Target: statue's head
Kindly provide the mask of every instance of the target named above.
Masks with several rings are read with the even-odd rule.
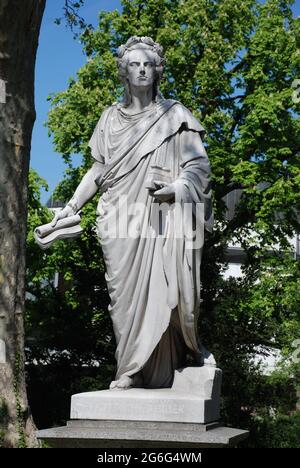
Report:
[[[163,49],[159,44],[154,42],[152,38],[148,37],[131,36],[125,44],[120,46],[118,50],[118,67],[119,77],[125,89],[123,104],[127,107],[131,102],[131,86],[135,86],[147,88],[152,87],[153,93],[153,101],[162,98],[162,97],[159,91],[159,84],[163,71],[165,59],[163,55]]]

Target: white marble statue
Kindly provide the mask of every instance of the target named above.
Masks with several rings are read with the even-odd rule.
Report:
[[[163,72],[164,60],[162,47],[150,38],[133,36],[118,51],[118,63],[119,75],[125,89],[123,101],[112,105],[104,111],[94,131],[89,144],[94,162],[91,168],[83,178],[69,203],[54,217],[53,226],[58,220],[75,215],[99,190],[101,194],[97,210],[97,231],[101,241],[106,268],[106,278],[111,301],[109,308],[117,344],[116,356],[117,372],[115,379],[110,385],[110,389],[122,389],[134,386],[146,388],[171,387],[175,369],[185,367],[187,353],[193,356],[197,365],[215,365],[213,357],[200,343],[197,333],[197,320],[200,301],[200,269],[202,245],[190,247],[185,236],[176,236],[176,219],[174,206],[188,203],[194,207],[198,204],[205,208],[201,224],[208,230],[212,229],[213,219],[211,203],[210,166],[202,140],[204,133],[203,127],[180,102],[163,98],[159,91],[159,82]],[[168,207],[162,213],[161,224],[157,228],[151,216],[161,204]],[[116,235],[112,232],[117,223],[129,227],[129,235]],[[144,207],[129,214],[124,208],[125,200],[127,206]],[[197,211],[193,210],[193,218],[197,218]]]

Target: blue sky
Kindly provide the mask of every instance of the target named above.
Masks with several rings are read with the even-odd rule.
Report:
[[[62,16],[62,0],[48,0],[42,24],[36,63],[35,97],[37,117],[33,132],[31,158],[31,165],[47,182],[49,186],[49,192],[42,192],[42,203],[46,202],[57,184],[63,177],[65,166],[60,155],[54,152],[47,128],[44,126],[49,108],[47,97],[50,93],[62,91],[67,87],[68,81],[71,76],[75,77],[77,71],[86,61],[79,42],[74,40],[71,32],[62,24],[58,26],[54,24],[54,19]],[[86,0],[86,4],[80,12],[87,22],[96,26],[98,13],[101,10],[109,10],[120,9],[120,0]],[[296,0],[294,7],[294,14],[300,17],[300,0]],[[73,159],[74,164],[80,164],[80,155],[75,155]]]
[[[42,191],[42,203],[46,202],[57,184],[63,177],[65,166],[60,154],[54,152],[51,140],[48,136],[48,129],[44,126],[50,106],[47,100],[49,94],[65,90],[71,76],[75,77],[77,71],[86,61],[79,41],[74,40],[72,32],[64,26],[63,20],[60,26],[54,25],[54,19],[62,16],[63,0],[47,0],[40,34],[36,65],[35,94],[35,103],[37,116],[33,131],[31,157],[31,165],[47,182],[49,186],[49,192]],[[99,10],[113,10],[120,7],[120,0],[86,0],[86,5],[81,9],[81,13],[87,22],[96,26]],[[73,157],[74,164],[80,164],[80,155]]]

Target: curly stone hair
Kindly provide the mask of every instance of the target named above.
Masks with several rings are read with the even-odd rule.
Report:
[[[163,49],[161,45],[153,41],[152,37],[140,36],[132,36],[127,41],[127,42],[119,47],[117,53],[118,76],[123,85],[125,90],[122,103],[125,108],[131,103],[131,95],[130,88],[127,77],[127,68],[128,62],[127,53],[132,50],[141,48],[151,50],[154,52],[156,65],[155,70],[155,79],[153,85],[153,100],[157,101],[163,98],[159,90],[159,83],[162,76],[165,60],[163,53]]]

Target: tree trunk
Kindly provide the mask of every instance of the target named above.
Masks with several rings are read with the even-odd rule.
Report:
[[[25,256],[27,188],[31,138],[33,125],[35,119],[34,96],[34,74],[36,53],[41,22],[46,0],[0,0],[0,446],[9,447],[35,446],[36,441],[35,430],[28,406],[24,372],[24,336],[23,319],[25,288]]]

